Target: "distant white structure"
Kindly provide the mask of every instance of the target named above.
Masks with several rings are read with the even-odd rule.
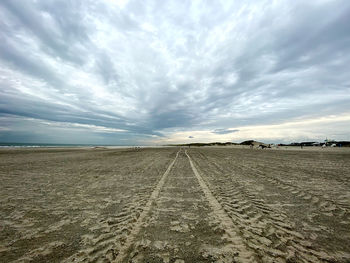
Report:
[[[336,147],[336,145],[335,141],[330,139],[326,138],[325,141],[324,140],[326,146]]]

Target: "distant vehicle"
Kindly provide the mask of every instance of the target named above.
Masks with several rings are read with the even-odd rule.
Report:
[[[260,149],[271,148],[271,146],[269,145],[263,144],[261,144],[257,147]]]

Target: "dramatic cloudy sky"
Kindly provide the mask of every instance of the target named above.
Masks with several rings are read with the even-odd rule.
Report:
[[[1,0],[0,5],[0,142],[31,142],[121,144],[155,144],[206,141],[241,141],[247,139],[264,140],[268,142],[334,139],[350,140],[350,1],[308,1],[234,0],[173,1],[81,0]]]

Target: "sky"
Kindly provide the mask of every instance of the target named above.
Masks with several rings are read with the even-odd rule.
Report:
[[[283,1],[243,0],[201,1],[93,0],[1,0],[0,8],[0,142],[103,144],[128,145],[157,145],[174,143],[242,141],[252,139],[268,142],[321,141],[325,139],[350,140],[350,0]]]

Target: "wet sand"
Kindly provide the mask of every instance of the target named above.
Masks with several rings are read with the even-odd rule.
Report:
[[[350,149],[330,149],[256,150],[234,147],[204,147],[198,148],[97,149],[0,149],[0,262],[227,262],[350,262]]]

